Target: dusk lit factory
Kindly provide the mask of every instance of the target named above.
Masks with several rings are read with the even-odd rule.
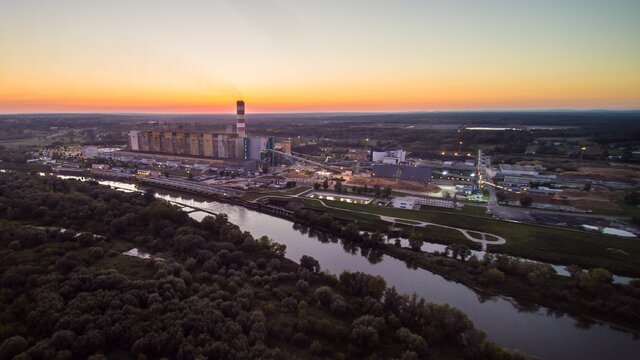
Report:
[[[217,131],[197,130],[185,130],[181,125],[174,129],[137,130],[129,132],[129,149],[134,153],[143,153],[147,155],[156,155],[174,157],[213,160],[234,160],[238,161],[249,160],[266,160],[272,158],[269,150],[274,148],[274,137],[250,137],[246,135],[245,126],[245,102],[240,100],[236,102],[236,121],[235,132],[230,124],[226,129]]]

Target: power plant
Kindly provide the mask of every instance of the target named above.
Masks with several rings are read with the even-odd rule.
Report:
[[[244,105],[245,107],[244,101],[240,100],[239,99],[236,103],[236,132],[239,138],[243,138],[246,136],[245,131],[245,121],[244,117],[245,111]]]
[[[199,159],[216,160],[249,160],[266,161],[272,158],[270,151],[274,146],[274,137],[250,137],[246,136],[245,117],[245,102],[239,99],[236,103],[236,132],[231,131],[231,126],[221,131],[193,130],[185,130],[181,124],[174,129],[135,130],[129,132],[129,148],[131,152],[149,155],[177,157],[195,160]]]

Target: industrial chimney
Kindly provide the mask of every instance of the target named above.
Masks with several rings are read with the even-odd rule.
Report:
[[[237,123],[237,129],[236,127],[237,135],[238,137],[243,138],[246,136],[245,131],[245,120],[244,116],[245,112],[245,107],[244,101],[238,99],[237,104],[237,111],[236,115]]]

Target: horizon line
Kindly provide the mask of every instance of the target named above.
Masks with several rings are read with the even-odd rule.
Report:
[[[521,109],[506,109],[502,108],[492,109],[461,109],[441,110],[377,111],[285,111],[263,112],[251,112],[246,115],[311,115],[315,114],[326,115],[369,115],[402,114],[437,113],[489,113],[493,112],[500,113],[505,113],[509,112],[513,113],[558,112],[577,112],[581,113],[592,112],[640,112],[640,106],[639,108],[619,109],[596,108],[588,109],[563,108]],[[227,115],[234,116],[235,112],[134,112],[116,112],[94,111],[49,111],[47,112],[26,112],[0,113],[0,116],[50,115],[116,115],[127,116],[136,115],[140,116],[167,115],[202,115],[206,116],[215,115]]]

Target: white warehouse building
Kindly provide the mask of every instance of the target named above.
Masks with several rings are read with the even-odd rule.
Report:
[[[410,209],[414,209],[414,207],[422,205],[432,206],[436,207],[453,208],[456,206],[454,200],[441,198],[426,196],[407,196],[405,197],[397,197],[393,199],[392,203],[394,208]]]

